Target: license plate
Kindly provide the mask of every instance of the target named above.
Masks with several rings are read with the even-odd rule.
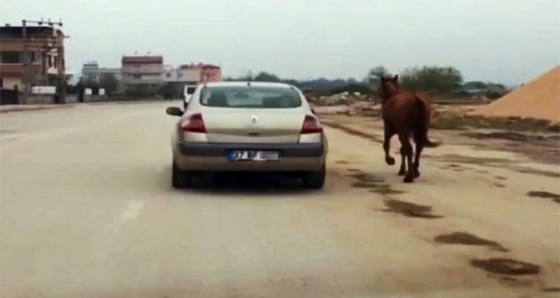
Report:
[[[262,161],[279,161],[279,151],[267,151],[245,150],[235,150],[229,152],[228,157],[229,161],[253,161],[257,162]]]

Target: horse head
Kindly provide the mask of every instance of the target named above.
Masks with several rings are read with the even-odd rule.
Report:
[[[384,104],[393,96],[399,92],[398,75],[396,75],[392,77],[388,77],[382,76],[381,79],[380,86],[382,98],[382,104]]]

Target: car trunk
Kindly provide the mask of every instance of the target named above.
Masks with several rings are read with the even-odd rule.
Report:
[[[299,109],[282,109],[278,108],[270,109],[223,108],[205,108],[202,113],[207,131],[207,138],[209,143],[281,143],[285,144],[294,143],[298,143],[301,130],[305,115]]]

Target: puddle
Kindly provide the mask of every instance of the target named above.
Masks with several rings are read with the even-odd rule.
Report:
[[[432,206],[419,205],[407,202],[396,200],[386,200],[384,203],[388,209],[384,209],[383,212],[387,212],[400,214],[409,217],[421,218],[430,219],[442,218],[442,216],[431,214],[432,210]]]
[[[381,184],[383,185],[378,185],[369,191],[373,193],[378,193],[383,195],[398,194],[402,194],[406,192],[402,191],[396,190],[390,188],[390,186],[386,184]]]
[[[359,181],[351,184],[352,187],[359,188],[372,188],[377,186],[376,184],[368,182],[360,181]]]
[[[351,183],[352,187],[361,188],[366,188],[370,189],[370,192],[374,193],[378,193],[383,195],[394,194],[401,194],[405,192],[403,191],[395,190],[391,188],[391,185],[384,183],[385,179],[367,173],[359,172],[351,174],[347,176],[357,179],[358,181]]]
[[[560,195],[553,193],[545,191],[530,191],[526,194],[531,197],[536,197],[548,199],[552,199],[554,202],[559,203],[560,203]]]
[[[509,251],[500,244],[494,241],[484,239],[466,232],[457,232],[449,234],[439,235],[434,238],[434,242],[438,243],[447,244],[475,245],[476,246],[487,246],[494,250],[505,252]]]
[[[375,183],[381,183],[385,181],[383,178],[374,176],[370,174],[361,172],[358,173],[347,175],[354,178],[360,181],[360,182]]]
[[[508,275],[534,275],[539,274],[540,270],[540,266],[511,259],[503,258],[492,258],[483,260],[479,259],[475,259],[471,261],[471,265],[477,268],[482,269],[488,272],[493,273]]]

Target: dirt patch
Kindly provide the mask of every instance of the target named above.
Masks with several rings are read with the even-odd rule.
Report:
[[[399,214],[409,217],[421,218],[428,219],[433,219],[442,218],[442,216],[432,214],[432,207],[424,205],[419,205],[407,202],[396,200],[391,199],[384,202],[387,208],[382,211],[387,212]]]
[[[492,139],[498,139],[514,141],[519,142],[542,141],[558,141],[560,137],[557,135],[549,136],[530,134],[526,134],[517,132],[505,131],[500,131],[498,132],[483,133],[481,132],[473,132],[463,133],[463,135],[469,137],[481,140]]]
[[[560,292],[560,287],[547,287],[549,288],[545,288],[544,287],[543,292],[553,293],[554,292]]]
[[[480,165],[497,164],[506,164],[511,162],[509,159],[499,158],[472,157],[453,154],[447,154],[440,156],[429,156],[428,158],[445,162],[455,163],[472,164]],[[462,167],[454,163],[452,167],[451,164],[447,166],[450,167],[456,168]]]
[[[539,274],[540,270],[540,266],[511,259],[503,258],[492,258],[488,259],[475,259],[471,261],[471,265],[477,268],[482,269],[488,272],[506,275],[534,275]]]
[[[526,194],[531,197],[536,197],[548,199],[552,199],[554,202],[559,203],[560,203],[560,195],[553,193],[545,191],[530,191]]]
[[[494,250],[505,252],[510,251],[505,248],[500,244],[494,241],[484,239],[466,232],[456,232],[449,234],[439,235],[434,238],[434,242],[438,243],[447,244],[475,245],[476,246],[485,246],[489,247]]]
[[[546,171],[540,170],[531,169],[527,168],[519,168],[515,170],[520,173],[532,174],[549,177],[556,178],[560,178],[560,173]]]
[[[500,188],[502,188],[506,187],[506,185],[501,183],[495,182],[492,184],[492,186]]]
[[[546,132],[560,133],[560,125],[547,120],[530,118],[512,117],[487,117],[471,115],[465,115],[464,113],[447,111],[436,111],[432,119],[430,127],[434,129],[447,130],[465,130],[470,128],[481,129],[493,129],[504,130],[510,132],[514,131],[519,132],[533,132],[537,131]]]
[[[348,169],[347,170],[347,171],[352,172],[360,172],[360,170],[355,168],[350,168]]]
[[[352,135],[361,137],[379,143],[383,143],[383,139],[380,137],[370,134],[367,133],[363,131],[349,127],[345,125],[332,121],[323,121],[322,123],[327,126],[337,129],[339,129],[347,133]]]
[[[349,162],[344,160],[340,160],[335,162],[337,164],[345,164],[343,165],[348,164],[351,162]]]
[[[503,176],[495,176],[494,178],[498,180],[507,180],[507,178]]]

